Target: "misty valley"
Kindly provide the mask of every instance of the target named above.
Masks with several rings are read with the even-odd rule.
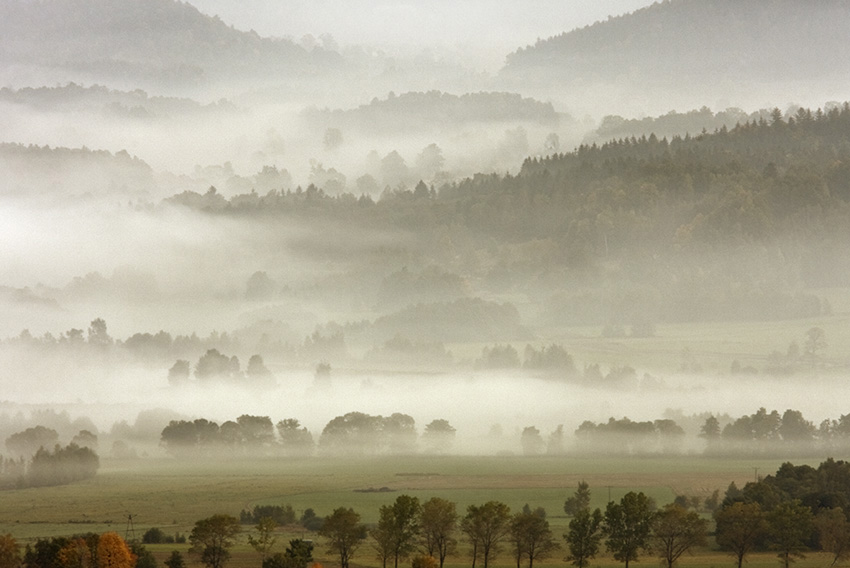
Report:
[[[577,566],[607,568],[639,561],[691,566],[842,565],[850,556],[850,406],[846,399],[850,360],[850,69],[844,58],[850,20],[847,2],[668,0],[387,2],[178,0],[6,0],[0,4],[0,508],[0,568],[296,568]]]

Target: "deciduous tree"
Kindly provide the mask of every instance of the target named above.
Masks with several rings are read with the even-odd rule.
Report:
[[[10,534],[0,535],[0,568],[20,568],[22,560],[20,547],[15,538]]]
[[[136,563],[137,558],[130,550],[127,544],[121,536],[114,532],[107,532],[99,536],[96,549],[97,551],[97,568],[134,568]]]
[[[677,504],[671,504],[655,515],[652,521],[652,534],[653,550],[661,557],[667,568],[671,568],[683,554],[696,546],[704,546],[707,542],[707,521],[701,518],[696,512],[688,510]]]
[[[758,503],[746,503],[738,501],[723,507],[715,512],[714,516],[716,525],[715,536],[717,544],[724,550],[728,551],[736,558],[738,568],[742,568],[743,559],[750,553],[764,533],[766,527],[764,516],[761,507]]]
[[[235,539],[240,530],[240,524],[238,519],[232,516],[223,514],[217,514],[208,518],[197,521],[189,537],[190,542],[192,546],[190,552],[200,554],[202,563],[209,568],[222,568],[230,556],[229,550],[235,543]]]
[[[833,556],[831,566],[850,557],[850,524],[841,508],[822,509],[813,520],[818,537],[818,541],[822,550],[829,553]]]
[[[326,517],[322,526],[318,533],[328,540],[328,552],[338,555],[341,568],[349,568],[351,558],[365,537],[365,528],[360,523],[360,515],[350,508],[336,508],[330,516]]]
[[[276,541],[274,535],[274,531],[278,524],[270,517],[261,517],[255,526],[255,529],[257,533],[256,538],[253,534],[248,536],[248,542],[255,550],[261,554],[261,561],[265,561],[265,558]]]
[[[472,546],[473,564],[474,568],[479,555],[483,561],[483,568],[488,568],[490,561],[495,559],[500,550],[501,544],[509,534],[510,526],[510,509],[506,504],[495,501],[490,501],[480,506],[470,505],[467,510],[467,514],[461,522],[461,530],[466,536]]]
[[[801,504],[798,500],[782,502],[766,515],[768,540],[772,548],[778,551],[778,555],[785,568],[789,568],[793,557],[803,557],[803,551],[807,550],[806,542],[812,534],[812,513],[810,508]]]
[[[601,529],[604,517],[598,508],[591,512],[587,507],[576,512],[569,524],[569,532],[563,535],[569,549],[569,553],[566,559],[578,568],[586,568],[590,560],[598,554],[603,536]]]
[[[630,561],[638,559],[640,551],[648,547],[651,528],[652,513],[649,500],[644,493],[629,492],[621,499],[620,503],[609,502],[604,516],[604,531],[607,537],[606,544],[607,549],[612,552],[615,559],[625,563],[625,568],[628,568]]]
[[[454,549],[456,542],[454,535],[457,529],[458,516],[455,503],[438,497],[434,497],[424,503],[421,512],[420,521],[423,543],[428,556],[435,558],[439,561],[439,568],[443,568],[446,556]]]
[[[520,568],[522,559],[527,559],[529,568],[533,568],[534,561],[547,558],[552,552],[560,547],[554,538],[548,522],[543,516],[534,512],[523,512],[515,514],[511,521],[510,530],[510,539],[513,544],[517,568]]]
[[[420,531],[419,523],[421,510],[418,498],[405,495],[400,495],[392,505],[385,505],[380,508],[378,525],[370,533],[376,542],[376,549],[385,568],[388,560],[392,559],[394,568],[398,568],[398,561],[407,557],[416,549],[416,541]]]

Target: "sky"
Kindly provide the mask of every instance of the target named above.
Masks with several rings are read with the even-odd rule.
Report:
[[[288,0],[188,0],[205,14],[220,16],[222,20],[238,29],[255,31],[264,36],[289,37],[297,40],[308,34],[318,37],[330,33],[340,46],[365,45],[385,49],[391,46],[417,49],[429,47],[437,57],[444,52],[461,50],[491,70],[498,70],[506,54],[535,41],[618,15],[631,12],[652,4],[650,0],[387,0]]]

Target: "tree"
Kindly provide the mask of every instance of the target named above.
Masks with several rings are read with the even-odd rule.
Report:
[[[38,425],[10,435],[5,441],[6,449],[15,457],[28,457],[34,455],[39,448],[53,448],[58,442],[59,436],[56,430]]]
[[[284,554],[288,561],[288,568],[306,568],[308,564],[313,561],[313,545],[311,541],[300,539],[293,539],[289,541],[289,545],[286,549]]]
[[[24,557],[23,565],[28,568],[59,568],[62,564],[60,555],[62,551],[72,540],[64,537],[55,537],[48,539],[38,538],[34,544],[26,546]]]
[[[186,360],[176,360],[168,372],[168,381],[170,385],[175,386],[188,383],[190,377],[191,367],[190,362]]]
[[[607,538],[606,547],[613,555],[616,560],[623,562],[627,568],[630,561],[638,559],[639,552],[648,547],[651,528],[652,514],[650,501],[644,493],[629,492],[621,499],[620,503],[609,502],[605,511],[603,529]]]
[[[726,550],[733,554],[737,561],[738,568],[742,568],[743,560],[755,546],[764,533],[765,529],[765,521],[761,506],[757,503],[747,503],[736,501],[716,511],[714,516],[716,525],[715,534],[716,542],[721,549]]]
[[[380,170],[383,183],[387,186],[395,187],[404,182],[409,176],[409,169],[403,158],[397,151],[393,150],[380,160]]]
[[[535,512],[524,512],[515,514],[510,525],[510,539],[513,544],[517,568],[520,568],[523,557],[528,560],[528,568],[533,568],[534,561],[548,557],[552,552],[560,547],[554,538],[548,522],[545,517]]]
[[[98,446],[98,440],[97,435],[86,429],[80,431],[71,439],[71,443],[81,447],[86,447],[93,450],[96,450]]]
[[[818,537],[818,541],[822,550],[833,555],[831,566],[850,557],[850,524],[841,508],[822,509],[814,519],[814,524]]]
[[[490,501],[480,506],[470,505],[467,510],[467,514],[461,522],[461,530],[467,537],[472,546],[473,562],[473,568],[480,554],[483,561],[483,568],[488,568],[490,561],[495,559],[500,550],[501,544],[509,534],[510,526],[510,509],[506,504],[495,501]]]
[[[400,413],[393,413],[393,414],[381,420],[381,433],[385,444],[389,452],[395,454],[407,454],[415,451],[416,441],[417,435],[415,427],[415,420],[411,416]]]
[[[385,568],[388,560],[392,558],[394,568],[398,568],[399,559],[407,558],[416,548],[416,540],[420,531],[419,521],[421,512],[421,508],[418,498],[405,495],[400,495],[392,505],[382,506],[379,511],[379,520],[377,526],[370,533],[377,543],[376,548]]]
[[[710,445],[719,439],[721,432],[721,428],[719,422],[715,416],[711,415],[706,418],[704,423],[701,427],[699,436],[705,439]]]
[[[445,453],[450,450],[455,438],[456,430],[446,419],[436,419],[425,426],[422,438],[428,451],[432,453]]]
[[[98,318],[90,322],[90,326],[88,329],[88,344],[95,346],[105,348],[112,344],[113,340],[109,335],[107,331],[107,326],[105,320]]]
[[[200,357],[195,368],[195,376],[200,380],[209,380],[234,378],[239,374],[240,368],[238,359],[234,356],[230,358],[220,352],[216,349],[209,349],[205,354]]]
[[[416,165],[420,175],[426,178],[433,178],[438,172],[442,170],[445,160],[440,147],[437,144],[433,143],[425,147],[416,158]]]
[[[314,444],[312,435],[306,427],[302,427],[299,421],[293,418],[287,418],[279,421],[276,425],[281,445],[285,454],[289,455],[302,456],[309,455],[313,452]]]
[[[258,536],[248,535],[248,542],[257,552],[261,553],[261,560],[265,561],[266,556],[276,541],[274,535],[274,531],[278,524],[270,517],[261,517],[255,527]]]
[[[97,542],[96,550],[98,568],[134,568],[137,558],[130,550],[123,538],[115,532],[108,532],[101,535]]]
[[[130,550],[136,559],[134,568],[157,568],[157,563],[156,559],[151,551],[144,547],[141,543],[133,542],[130,546]]]
[[[521,443],[523,450],[523,454],[527,456],[538,455],[543,452],[545,445],[539,429],[533,426],[529,426],[524,428],[521,435]]]
[[[813,439],[815,431],[815,426],[809,421],[805,420],[801,412],[797,410],[787,409],[782,416],[779,428],[779,433],[783,441],[788,442],[809,442]]]
[[[810,508],[801,504],[799,500],[794,500],[781,503],[766,515],[768,540],[772,548],[779,551],[778,555],[785,568],[789,568],[793,557],[803,557],[803,551],[807,549],[806,542],[812,534],[812,513]]]
[[[455,503],[438,497],[434,497],[423,503],[420,518],[420,523],[424,546],[428,556],[435,558],[439,561],[439,568],[443,568],[445,559],[457,544],[453,534],[456,532],[458,516]]]
[[[696,546],[704,546],[707,542],[707,521],[703,519],[694,511],[690,511],[676,504],[671,504],[655,515],[652,521],[652,532],[653,550],[658,553],[668,568],[673,568],[674,563],[686,552]]]
[[[209,568],[222,568],[230,556],[229,550],[235,543],[235,539],[240,530],[240,524],[238,519],[232,516],[224,514],[217,514],[208,518],[197,521],[189,537],[191,545],[190,552],[201,555],[201,562]]]
[[[143,544],[158,544],[166,542],[166,536],[163,530],[157,527],[152,527],[143,533],[142,540]]]
[[[812,366],[814,366],[818,357],[818,353],[827,347],[825,331],[819,327],[812,327],[807,331],[804,346],[804,351],[805,355],[810,361]]]
[[[340,568],[349,568],[350,561],[354,553],[360,545],[365,535],[365,529],[360,523],[360,515],[350,508],[336,508],[331,515],[325,518],[322,528],[318,530],[319,535],[328,539],[328,552],[339,555],[340,563]]]
[[[76,481],[93,477],[99,468],[99,458],[94,451],[86,447],[80,447],[73,443],[63,448],[57,444],[52,452],[43,448],[39,449],[32,458],[26,477],[27,484],[35,487],[67,484]]]
[[[10,534],[0,535],[0,568],[20,568],[22,560],[20,547],[15,538]]]
[[[274,379],[274,376],[269,369],[265,366],[263,358],[258,354],[254,354],[249,359],[246,369],[246,375],[254,384],[265,383],[272,383]]]
[[[185,562],[183,557],[179,551],[174,550],[168,558],[163,562],[167,568],[185,568]]]
[[[256,416],[244,414],[238,417],[236,422],[239,426],[242,437],[242,442],[248,447],[254,450],[272,447],[275,441],[275,428],[273,423],[268,416]]]
[[[64,540],[61,547],[56,555],[56,560],[59,566],[63,568],[81,568],[98,565],[97,551],[97,547],[100,536],[94,533],[90,533],[84,537],[79,536]]]
[[[576,491],[573,496],[567,499],[564,504],[564,510],[567,515],[571,516],[575,516],[581,511],[589,510],[590,505],[591,491],[590,493],[589,484],[583,480],[578,483]]]
[[[601,511],[597,508],[591,513],[589,508],[583,508],[575,513],[569,524],[569,532],[563,535],[569,549],[569,553],[566,559],[578,568],[586,568],[590,560],[598,554],[603,536],[601,530],[603,519]]]
[[[262,565],[263,568],[307,568],[307,565],[313,561],[312,553],[313,551],[313,546],[312,542],[299,539],[292,539],[284,554],[278,553],[264,559]]]

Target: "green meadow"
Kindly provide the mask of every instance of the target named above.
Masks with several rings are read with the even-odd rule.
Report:
[[[128,461],[105,461],[98,475],[89,481],[58,487],[5,491],[0,509],[0,533],[9,533],[25,544],[38,537],[112,531],[130,538],[140,538],[147,529],[157,526],[167,534],[189,534],[195,521],[217,513],[235,515],[258,504],[291,505],[299,515],[309,507],[322,517],[338,507],[353,507],[367,524],[376,522],[379,506],[391,503],[400,493],[415,496],[422,500],[439,496],[456,502],[461,513],[470,505],[498,499],[517,511],[525,505],[545,508],[554,534],[563,535],[569,521],[562,509],[564,500],[572,495],[579,480],[587,480],[592,489],[592,507],[603,507],[609,499],[618,500],[628,491],[643,491],[661,505],[671,501],[677,493],[705,497],[718,488],[722,493],[731,481],[741,485],[754,478],[756,470],[762,475],[776,471],[782,461],[766,459],[725,459],[697,457],[641,458],[414,456],[410,457],[266,459],[258,458],[210,460],[143,459]],[[328,554],[320,538],[297,527],[280,527],[276,549],[281,552],[290,538],[312,538],[316,543],[315,559],[326,566],[334,566],[334,557]],[[246,536],[252,528],[246,525],[229,566],[260,566],[259,556],[247,545]],[[731,558],[717,551],[703,550],[681,562],[683,566],[730,566]],[[357,565],[378,566],[374,552],[366,541],[354,558]],[[148,546],[161,561],[174,549],[188,552],[188,545],[165,544]],[[752,558],[749,567],[775,566],[776,558],[767,553]],[[471,565],[463,545],[447,567],[456,568]],[[814,554],[800,562],[799,566],[826,566],[827,557]],[[565,565],[563,550],[543,564]],[[603,555],[593,565],[603,567],[619,565]],[[512,565],[507,552],[499,557],[498,566]],[[186,556],[191,566],[200,565],[196,556]],[[655,565],[658,561],[650,556],[642,562]],[[816,460],[790,460],[797,464]]]

